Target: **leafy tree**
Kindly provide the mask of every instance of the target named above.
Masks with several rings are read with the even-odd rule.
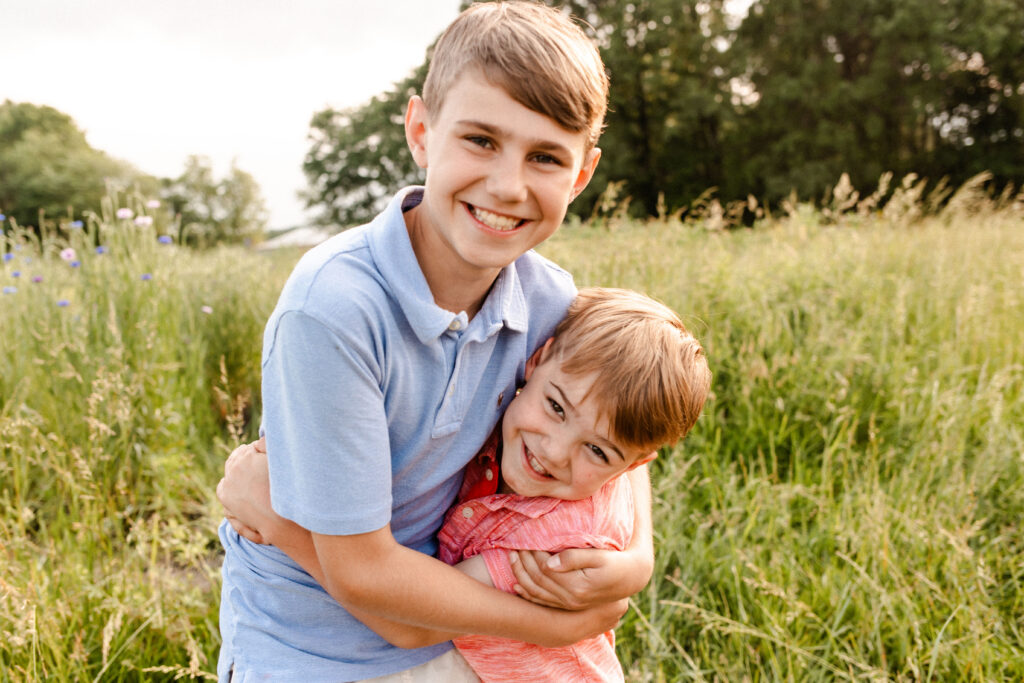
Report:
[[[89,146],[84,134],[69,116],[51,107],[7,101],[0,105],[0,210],[24,225],[37,225],[41,214],[52,219],[87,210],[98,211],[109,182],[124,188],[140,182],[153,183],[152,179],[125,163]]]
[[[628,2],[609,2],[601,0],[573,0],[567,5],[575,16],[586,19],[585,29],[598,46],[610,77],[608,125],[600,143],[604,154],[596,176],[579,202],[584,210],[610,182],[621,182],[643,214],[656,214],[661,196],[669,209],[684,205],[709,188],[725,183],[722,129],[730,125],[729,75],[731,54],[726,49],[732,39],[723,0],[632,0]]]
[[[205,245],[222,241],[236,242],[259,235],[265,230],[267,219],[267,210],[258,184],[252,176],[233,163],[227,176],[219,180],[215,178],[210,160],[205,156],[192,155],[187,158],[184,171],[178,178],[164,180],[161,194],[164,202],[179,219],[180,239],[182,243]]]
[[[856,3],[827,0],[756,0],[740,28],[736,46],[748,65],[740,77],[752,103],[744,109],[736,135],[730,140],[739,161],[729,170],[741,185],[772,201],[795,189],[802,197],[816,197],[847,171],[856,187],[870,187],[883,172],[916,173],[936,179],[948,175],[955,183],[996,164],[1003,179],[1024,179],[1021,97],[1024,93],[1021,12],[1005,0],[862,0]]]
[[[302,166],[309,186],[304,195],[307,207],[322,209],[317,222],[328,225],[351,226],[368,221],[382,209],[391,195],[399,188],[422,181],[422,172],[414,162],[407,148],[403,127],[405,106],[410,96],[420,91],[426,76],[426,62],[409,77],[386,93],[375,97],[362,106],[340,111],[330,108],[317,112],[312,118],[308,138],[312,144]]]

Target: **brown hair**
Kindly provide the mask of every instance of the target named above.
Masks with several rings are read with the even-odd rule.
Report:
[[[609,421],[613,435],[631,446],[652,449],[682,439],[694,425],[703,407],[710,387],[711,373],[702,347],[671,309],[644,295],[630,290],[606,288],[587,288],[581,290],[557,330],[548,356],[560,363],[562,371],[574,375],[596,373],[595,381],[588,393],[596,397]]]
[[[568,130],[587,133],[586,152],[595,145],[600,134],[607,106],[608,78],[597,50],[580,28],[565,13],[535,2],[518,1],[475,3],[460,14],[448,27],[434,46],[422,96],[429,112],[439,112],[443,106],[445,95],[459,77],[469,68],[479,68],[489,81],[505,90],[512,98],[526,107],[549,117]]]

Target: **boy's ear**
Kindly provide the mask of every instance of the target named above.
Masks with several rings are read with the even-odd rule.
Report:
[[[408,146],[417,165],[421,168],[427,169],[427,153],[426,155],[428,113],[424,102],[419,96],[415,95],[410,98],[405,115],[405,133]]]
[[[656,458],[658,454],[657,450],[656,450],[638,459],[631,464],[627,469],[627,471],[632,470],[640,466],[648,463],[652,461]]]
[[[524,372],[524,380],[528,381],[534,370],[547,356],[547,352],[554,340],[554,337],[550,337],[542,346],[537,349],[527,361]]]
[[[588,185],[594,174],[601,156],[601,150],[595,146],[587,155],[574,182],[570,202],[576,198]]]

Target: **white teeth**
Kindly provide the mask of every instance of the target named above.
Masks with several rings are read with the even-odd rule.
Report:
[[[520,219],[496,214],[486,210],[477,207],[473,207],[472,212],[475,218],[486,225],[496,230],[503,231],[507,231],[516,227],[521,223]]]
[[[528,462],[533,470],[539,474],[545,476],[550,476],[546,469],[544,469],[536,459],[532,455],[528,455]]]

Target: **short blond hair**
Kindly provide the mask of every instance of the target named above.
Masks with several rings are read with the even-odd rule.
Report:
[[[612,436],[633,447],[652,449],[678,441],[688,433],[700,415],[710,388],[711,374],[703,348],[674,312],[666,306],[638,292],[611,288],[587,288],[581,290],[556,330],[549,357],[560,363],[562,372],[574,375],[597,374],[588,394],[594,396],[609,421]]]
[[[534,2],[517,1],[475,3],[460,14],[448,27],[435,44],[422,94],[428,112],[440,112],[447,92],[464,72],[473,68],[479,68],[487,80],[502,88],[515,100],[528,108],[551,118],[564,128],[574,132],[586,132],[586,152],[595,146],[603,125],[608,95],[608,78],[598,51],[579,26],[559,10]]]

